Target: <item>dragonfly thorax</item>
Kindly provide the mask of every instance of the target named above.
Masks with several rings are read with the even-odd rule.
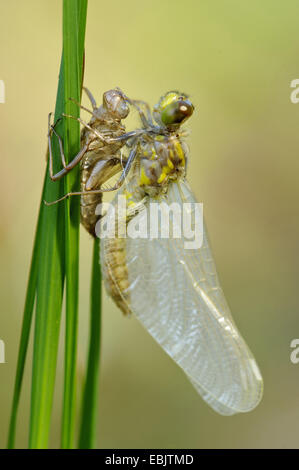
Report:
[[[140,151],[138,178],[137,185],[144,190],[144,194],[149,194],[158,193],[166,190],[169,183],[185,175],[186,162],[187,158],[187,145],[176,135],[158,135],[149,141],[140,142]]]

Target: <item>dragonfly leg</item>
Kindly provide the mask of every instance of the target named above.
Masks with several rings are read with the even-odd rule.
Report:
[[[120,187],[123,183],[125,179],[128,174],[134,160],[137,154],[137,148],[132,149],[126,162],[125,166],[119,179],[115,185],[111,187],[107,188],[103,188],[84,191],[70,192],[66,194],[60,198],[54,201],[50,202],[44,201],[47,206],[50,206],[72,196],[79,196],[93,194],[98,194],[100,193],[114,191]]]
[[[76,120],[80,123],[103,142],[103,143],[107,144],[111,142],[111,140],[111,139],[105,139],[97,130],[93,128],[83,120],[81,118],[66,114],[63,113],[62,116]],[[112,139],[112,140],[114,143],[114,139]]]
[[[128,103],[135,107],[138,113],[142,123],[145,128],[149,127],[149,126],[153,125],[153,123],[151,115],[150,107],[145,101],[139,100],[133,100],[128,97],[117,87],[117,89],[121,92]],[[141,108],[140,105],[146,106],[146,109],[147,117],[144,112]]]
[[[94,111],[92,111],[89,109],[85,107],[78,102],[73,98],[69,97],[71,98],[68,98],[68,100],[73,102],[74,103],[79,107],[92,115],[95,116],[95,115]]]
[[[65,156],[64,154],[62,140],[61,138],[56,131],[55,128],[57,124],[61,119],[61,118],[57,119],[55,123],[51,126],[51,119],[52,113],[49,113],[48,118],[48,144],[50,160],[50,173],[52,172],[53,175],[53,171],[52,152],[52,134],[54,133],[58,140],[59,144],[61,158],[62,164],[65,169],[66,166]]]
[[[82,147],[78,153],[67,165],[64,153],[63,144],[62,140],[58,133],[56,132],[55,127],[61,119],[60,117],[52,126],[51,123],[51,117],[52,113],[49,113],[48,122],[48,138],[49,160],[49,170],[50,178],[54,181],[58,180],[64,176],[76,166],[81,160],[85,154],[89,147],[87,143]],[[59,145],[61,161],[63,166],[63,169],[54,174],[53,165],[52,137],[52,133],[57,137]]]
[[[67,164],[64,168],[55,174],[53,174],[53,163],[52,150],[49,143],[49,169],[50,177],[52,181],[56,181],[63,177],[64,176],[76,166],[81,160],[85,154],[88,149],[89,148],[87,144],[82,147],[78,153],[73,159],[72,161]]]
[[[87,144],[82,147],[78,153],[73,159],[72,161],[67,164],[65,158],[62,140],[58,134],[55,129],[56,123],[62,118],[60,118],[51,126],[51,112],[48,117],[48,137],[49,159],[49,170],[50,178],[54,181],[58,180],[64,176],[78,164],[88,149],[88,145]],[[64,168],[55,174],[54,175],[53,165],[52,140],[52,133],[56,136],[58,140],[60,151],[60,155],[63,167]]]
[[[50,206],[62,201],[72,196],[78,196],[92,194],[97,194],[102,193],[102,190],[100,189],[98,190],[82,191],[74,192],[70,192],[66,194],[60,198],[54,201],[48,202],[45,199],[44,201],[45,205]]]
[[[137,154],[137,147],[135,146],[131,151],[123,169],[123,170],[119,179],[112,187],[106,188],[101,188],[101,192],[115,191],[115,190],[119,189],[125,180],[129,172]]]
[[[145,101],[139,100],[129,100],[130,103],[135,107],[139,114],[140,118],[142,122],[145,127],[149,127],[154,125],[153,123],[150,106]],[[146,110],[146,115],[145,115],[143,110],[141,109],[140,105],[144,106]]]
[[[54,201],[50,202],[48,202],[44,200],[45,205],[50,206],[62,201],[63,200],[68,198],[72,196],[79,196],[93,194],[97,194],[102,193],[106,191],[111,191],[115,189],[111,188],[104,190],[101,188],[102,189],[94,190],[82,191],[74,192],[70,192],[66,194],[60,198]]]
[[[125,141],[130,139],[134,137],[138,137],[142,135],[147,133],[147,130],[145,129],[137,129],[124,134],[121,135],[121,136],[109,138],[106,138],[105,143],[110,144],[112,143]]]
[[[86,93],[91,103],[93,110],[96,110],[97,108],[96,100],[95,99],[90,91],[87,87],[83,87],[83,89]]]
[[[114,143],[119,142],[125,141],[130,139],[133,137],[137,137],[142,135],[143,134],[147,133],[147,129],[139,129],[120,135],[122,136],[115,137],[109,138],[111,137],[105,137],[101,134],[95,129],[93,128],[83,120],[81,118],[66,114],[63,113],[62,116],[76,120],[79,122],[92,133],[97,137],[98,137],[100,141],[107,145]]]

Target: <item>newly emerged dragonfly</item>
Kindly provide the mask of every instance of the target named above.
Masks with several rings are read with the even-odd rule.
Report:
[[[174,202],[183,209],[184,204],[195,204],[196,200],[185,178],[188,152],[181,126],[193,113],[194,108],[187,96],[176,91],[165,93],[151,113],[147,104],[131,101],[138,109],[142,123],[141,128],[106,140],[107,149],[116,142],[127,143],[129,151],[119,180],[111,189],[118,189],[112,204],[115,210],[114,215],[118,213],[120,196],[125,200],[124,226],[112,225],[114,233],[102,238],[101,233],[109,223],[110,212],[97,224],[97,232],[101,238],[101,266],[107,291],[124,314],[133,313],[167,353],[183,370],[201,396],[214,410],[224,415],[250,411],[258,404],[262,396],[263,383],[259,369],[252,354],[235,325],[219,282],[205,227],[203,224],[203,242],[200,248],[185,248],[185,236],[178,237],[132,238],[123,235],[123,228],[128,229],[137,218],[141,224],[146,222],[147,210],[151,204],[157,204],[163,212],[163,203],[171,206]],[[106,178],[102,173],[99,178],[102,184]],[[175,225],[174,217],[170,216],[169,223]],[[158,232],[162,231],[163,226],[158,226]],[[84,193],[89,192],[85,185]]]

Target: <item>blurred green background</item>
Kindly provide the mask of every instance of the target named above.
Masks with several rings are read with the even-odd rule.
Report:
[[[265,380],[264,398],[256,410],[248,414],[226,417],[217,416],[200,398],[182,373],[134,319],[125,319],[105,294],[104,303],[98,446],[107,448],[206,448],[299,447],[299,366],[290,362],[290,341],[299,337],[299,216],[299,106],[290,102],[290,80],[299,77],[299,5],[297,0],[253,0],[249,2],[234,0],[139,1],[133,0],[108,2],[89,0],[86,39],[85,83],[100,100],[104,90],[119,86],[130,96],[147,100],[153,105],[166,90],[177,88],[190,94],[197,109],[191,120],[189,180],[204,208],[212,245],[223,287],[237,324],[255,354]],[[26,285],[45,165],[47,114],[55,105],[61,47],[62,1],[16,0],[0,1],[0,77],[6,84],[6,104],[0,104],[0,150],[1,154],[0,217],[1,300],[0,337],[6,344],[6,364],[0,364],[0,447],[5,447]],[[79,374],[81,378],[86,355],[88,328],[89,279],[92,241],[82,230],[81,241],[81,268]],[[29,412],[31,359],[30,350],[17,434],[17,446],[26,448]],[[58,447],[63,367],[61,349],[53,414],[51,446]]]

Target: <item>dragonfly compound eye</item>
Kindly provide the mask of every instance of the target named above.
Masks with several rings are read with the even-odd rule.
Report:
[[[169,104],[162,110],[161,115],[161,119],[162,123],[166,126],[179,125],[181,124],[192,115],[194,108],[190,100],[186,99],[179,99],[174,101]]]

